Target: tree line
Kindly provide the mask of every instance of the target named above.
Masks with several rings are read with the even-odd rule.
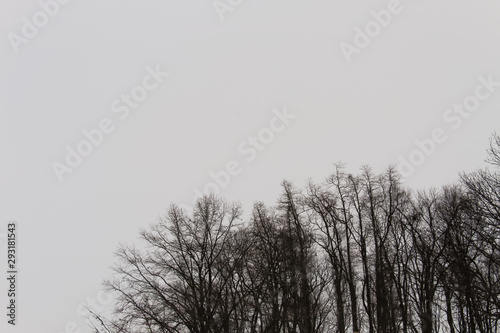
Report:
[[[140,233],[144,246],[123,245],[116,252],[115,276],[104,285],[117,296],[111,319],[95,314],[92,319],[94,332],[236,333],[251,332],[285,333],[354,332],[384,333],[431,332],[500,332],[500,306],[500,146],[499,135],[492,137],[488,160],[493,168],[460,175],[458,183],[441,188],[415,192],[402,186],[399,174],[391,167],[381,174],[375,174],[366,166],[358,175],[348,174],[341,165],[322,183],[311,182],[302,189],[285,180],[276,206],[256,203],[248,221],[243,221],[241,207],[211,194],[198,200],[191,215],[173,204],[159,222]]]

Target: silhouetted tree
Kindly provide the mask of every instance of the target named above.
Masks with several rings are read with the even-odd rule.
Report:
[[[500,136],[493,135],[488,160],[493,168],[461,175],[458,184],[415,193],[401,185],[399,174],[391,167],[378,176],[365,166],[358,175],[347,174],[340,164],[323,183],[310,182],[303,191],[285,180],[282,193],[274,207],[257,202],[248,221],[241,221],[241,208],[210,194],[198,200],[191,215],[173,204],[164,218],[141,232],[142,247],[123,245],[116,252],[115,277],[104,284],[118,297],[113,316],[109,319],[93,313],[92,325],[95,332],[122,333],[156,332],[181,333],[345,333],[349,332],[392,333],[477,332],[498,333],[500,328]]]

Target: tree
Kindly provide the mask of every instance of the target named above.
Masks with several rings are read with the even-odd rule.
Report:
[[[182,332],[187,331],[195,333],[216,332],[233,332],[233,316],[237,309],[237,301],[227,305],[228,298],[235,273],[240,265],[249,246],[244,242],[235,247],[233,227],[241,213],[239,205],[230,205],[210,195],[197,201],[192,218],[174,205],[169,209],[167,217],[147,230],[141,231],[141,237],[146,243],[146,250],[142,252],[131,246],[123,246],[116,252],[119,262],[115,267],[116,279],[106,282],[107,288],[118,295],[118,302],[115,310],[116,316],[114,320],[102,322],[109,332],[140,332],[144,330],[154,332]]]
[[[378,175],[365,166],[358,175],[347,174],[341,165],[321,184],[310,182],[303,191],[285,180],[282,184],[283,190],[275,207],[256,202],[249,221],[240,221],[241,211],[239,204],[230,204],[213,195],[199,198],[191,215],[173,204],[164,218],[140,233],[144,246],[123,245],[116,251],[115,277],[104,284],[118,296],[114,314],[110,320],[93,313],[94,332],[243,333],[330,333],[365,332],[404,333],[471,332],[498,333],[500,329],[500,175],[500,137],[493,136],[488,158],[495,168],[461,174],[458,184],[415,193],[401,185],[400,178],[393,167]]]

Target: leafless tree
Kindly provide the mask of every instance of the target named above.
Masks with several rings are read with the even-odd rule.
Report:
[[[347,174],[339,164],[330,177],[320,184],[310,182],[303,191],[285,180],[282,193],[274,207],[256,202],[249,221],[241,221],[241,206],[228,203],[212,195],[199,199],[191,215],[173,204],[164,218],[141,232],[142,246],[122,245],[116,252],[115,276],[104,285],[118,297],[113,316],[109,319],[92,312],[92,329],[96,332],[119,333],[159,332],[176,333],[328,333],[366,332],[403,333],[473,332],[499,333],[500,326],[500,172],[487,169],[461,175],[458,184],[416,193],[403,187],[393,167],[377,175],[365,166],[358,175]],[[488,158],[494,167],[500,167],[500,137],[492,137]]]

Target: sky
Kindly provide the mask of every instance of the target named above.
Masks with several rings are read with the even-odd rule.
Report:
[[[161,218],[172,203],[188,209],[200,192],[213,190],[229,201],[240,201],[247,215],[256,201],[275,204],[285,178],[301,188],[311,179],[321,183],[340,161],[354,174],[365,164],[378,173],[393,165],[402,171],[404,185],[419,190],[457,182],[459,173],[483,168],[490,136],[500,129],[500,2],[491,0],[465,1],[396,0],[384,1],[297,0],[135,1],[59,0],[21,1],[5,0],[0,3],[0,176],[0,274],[7,277],[7,227],[11,220],[17,222],[16,325],[7,324],[8,279],[0,278],[0,331],[50,333],[91,332],[85,325],[82,304],[104,313],[113,306],[108,294],[102,293],[102,280],[110,278],[115,249],[122,243],[138,243],[138,232]]]

